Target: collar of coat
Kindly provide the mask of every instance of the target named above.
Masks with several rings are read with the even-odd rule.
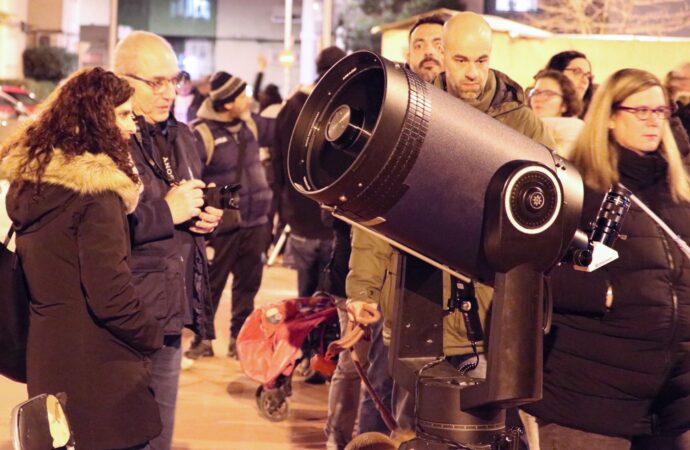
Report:
[[[523,89],[520,85],[505,74],[494,69],[490,69],[486,84],[482,93],[476,101],[467,103],[492,117],[496,117],[503,114],[525,107],[525,98]],[[438,76],[433,83],[447,92],[447,84],[445,71]]]
[[[223,123],[227,123],[228,121],[222,114],[214,110],[210,98],[206,98],[199,108],[197,112],[197,118]],[[252,116],[248,113],[239,118],[241,121],[248,122]]]
[[[142,185],[134,183],[125,173],[121,171],[110,157],[102,153],[98,154],[86,153],[69,158],[60,149],[55,149],[42,177],[42,183],[48,183],[64,187],[82,194],[96,194],[111,191],[119,195],[123,202],[128,213],[133,212],[137,205]],[[35,172],[30,169],[21,171],[21,168],[27,157],[27,147],[15,146],[0,162],[0,178],[4,178],[10,181],[24,181],[35,182],[37,178]]]

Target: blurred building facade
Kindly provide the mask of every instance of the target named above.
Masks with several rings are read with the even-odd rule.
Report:
[[[26,45],[27,36],[26,31],[28,16],[28,0],[0,0],[0,79],[23,78],[22,61],[22,53]]]
[[[324,11],[329,11],[334,23],[347,14],[353,3],[345,0],[224,0],[0,0],[0,78],[22,78],[21,56],[24,48],[35,46],[58,46],[78,54],[80,66],[107,66],[110,60],[109,45],[113,6],[117,6],[117,36],[121,38],[135,29],[149,30],[167,38],[177,53],[181,68],[187,70],[194,79],[221,69],[241,77],[251,84],[258,69],[257,56],[264,54],[268,62],[264,75],[264,83],[284,84],[286,70],[278,60],[284,50],[285,1],[294,1],[291,17],[287,18],[292,25],[291,50],[296,62],[287,71],[290,86],[313,81],[313,60],[325,41],[343,44],[342,27],[333,24],[328,39],[321,39]],[[560,0],[461,0],[467,10],[485,12],[523,19],[543,5]],[[637,15],[654,14],[653,7],[635,9]],[[690,36],[690,15],[687,30],[679,30],[678,36]],[[674,5],[690,4],[688,0],[671,0]],[[596,1],[619,2],[624,0],[591,0]]]

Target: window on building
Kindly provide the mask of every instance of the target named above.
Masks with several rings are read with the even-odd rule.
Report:
[[[495,0],[495,10],[498,12],[515,12],[536,11],[538,7],[539,0]]]
[[[172,17],[180,17],[196,19],[211,20],[211,0],[173,0],[170,2],[171,14]]]

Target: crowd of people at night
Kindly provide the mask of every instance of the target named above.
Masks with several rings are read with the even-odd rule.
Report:
[[[247,80],[222,70],[194,82],[180,69],[176,55],[166,39],[146,31],[133,31],[116,45],[113,69],[94,68],[77,70],[44,101],[36,118],[0,146],[0,178],[11,182],[6,204],[31,299],[27,360],[27,394],[67,393],[67,411],[78,449],[171,449],[182,360],[218,357],[215,326],[229,327],[229,344],[221,354],[238,359],[237,339],[246,320],[255,308],[268,253],[283,232],[288,236],[282,262],[297,271],[296,295],[307,298],[320,291],[333,297],[342,331],[374,304],[383,318],[370,326],[369,340],[340,355],[332,377],[313,372],[304,382],[328,383],[328,410],[325,428],[327,450],[375,448],[356,437],[390,431],[360,379],[353,358],[363,366],[369,382],[402,429],[415,431],[415,394],[397,384],[388,367],[398,262],[402,251],[381,238],[340,221],[292,187],[287,170],[291,133],[317,81],[347,53],[331,46],[318,53],[315,82],[281,94],[274,83],[261,88],[266,61],[263,57],[249,97]],[[603,449],[690,449],[690,260],[652,216],[633,205],[616,246],[620,259],[591,274],[559,265],[546,276],[553,303],[553,322],[544,342],[543,399],[508,411],[506,421],[524,429],[522,448],[534,450]],[[527,90],[492,66],[492,29],[481,15],[465,12],[448,17],[423,16],[409,29],[406,71],[569,160],[581,172],[585,187],[581,228],[587,229],[610,185],[624,184],[683,240],[690,236],[690,63],[671,69],[664,80],[645,70],[626,67],[595,81],[588,55],[573,49],[550,56]],[[470,341],[460,311],[443,318],[443,356],[464,376],[486,378],[486,343]],[[222,209],[208,204],[204,194],[214,188],[239,183],[239,209]],[[479,319],[484,327],[491,312],[493,286],[474,281]],[[228,279],[232,279],[230,324],[214,320]],[[397,449],[404,437],[392,435],[377,448]],[[182,330],[188,328],[196,335],[188,348],[182,348]]]

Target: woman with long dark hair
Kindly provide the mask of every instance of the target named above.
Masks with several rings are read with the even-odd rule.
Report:
[[[538,419],[540,450],[606,449],[611,450],[650,449],[678,450],[690,448],[690,258],[668,232],[637,203],[633,203],[622,225],[622,236],[615,245],[620,258],[592,273],[578,272],[569,267],[558,267],[551,274],[551,293],[554,303],[553,326],[545,341],[543,401],[522,407]],[[624,69],[615,73],[597,90],[571,158],[581,174],[586,185],[581,227],[588,229],[609,186],[622,183],[675,233],[687,241],[690,231],[690,178],[688,174],[689,156],[679,151],[668,122],[671,112],[662,83],[651,73],[635,69]]]
[[[578,51],[571,50],[558,53],[551,57],[544,69],[560,71],[573,83],[582,103],[582,109],[579,117],[584,118],[592,98],[594,92],[592,68],[590,63],[585,54]]]
[[[135,295],[127,262],[130,249],[127,215],[138,203],[140,183],[130,158],[127,141],[135,131],[130,100],[133,90],[126,81],[107,71],[97,68],[77,72],[46,101],[37,119],[0,148],[0,177],[11,180],[7,209],[16,230],[16,247],[26,276],[31,298],[27,369],[29,395],[67,393],[66,411],[76,440],[76,448],[89,450],[140,448],[160,433],[161,428],[157,404],[149,387],[150,375],[145,354],[161,346],[163,337],[157,321],[141,304]]]

